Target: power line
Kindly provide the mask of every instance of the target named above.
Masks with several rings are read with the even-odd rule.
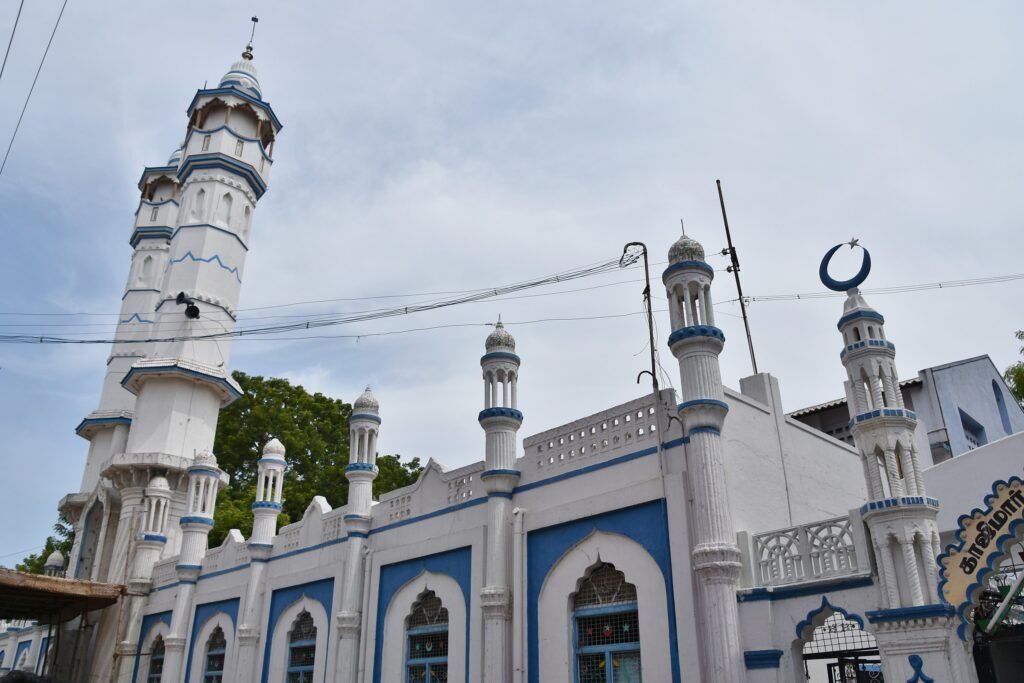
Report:
[[[936,289],[945,289],[1006,282],[1024,279],[1024,273],[988,277],[888,287],[862,290],[864,294],[876,295],[915,292]],[[842,292],[821,291],[806,293],[769,295],[748,297],[750,301],[763,302],[841,297],[847,295]]]
[[[0,79],[2,79],[15,34],[17,29],[24,4],[24,0],[21,0],[9,40],[5,53],[2,65],[0,65]]]
[[[3,173],[17,134],[20,128],[24,115],[42,69],[67,4],[68,0],[64,0],[59,14],[48,42],[41,59],[33,80],[10,141],[2,163],[0,163],[0,176]]]

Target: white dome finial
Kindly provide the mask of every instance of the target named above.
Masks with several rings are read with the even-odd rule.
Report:
[[[379,402],[375,397],[369,385],[368,385],[362,394],[353,404],[353,411],[371,411],[375,412],[379,410]]]
[[[264,457],[269,456],[275,456],[283,458],[286,452],[285,448],[281,442],[276,438],[273,438],[265,444],[262,453]]]
[[[506,349],[514,352],[516,343],[514,338],[505,328],[499,317],[495,325],[494,331],[489,334],[485,342],[485,347],[487,352],[502,349]]]

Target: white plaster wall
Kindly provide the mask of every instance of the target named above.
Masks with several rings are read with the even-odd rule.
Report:
[[[992,380],[996,381],[1003,394],[1013,433],[1024,429],[1024,414],[1005,386],[999,373],[986,355],[970,360],[931,369],[936,392],[948,432],[950,443],[954,456],[959,456],[969,450],[958,409],[962,409],[984,427],[988,440],[993,441],[1008,436],[1003,427],[992,387]]]

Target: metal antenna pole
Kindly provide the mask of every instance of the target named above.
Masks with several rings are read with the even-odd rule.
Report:
[[[657,398],[659,391],[659,386],[657,375],[653,321],[653,312],[651,302],[651,290],[649,274],[648,253],[646,245],[641,242],[630,242],[623,247],[623,255],[620,259],[620,266],[625,265],[625,261],[630,248],[635,247],[641,248],[643,257],[645,273],[645,288],[642,293],[645,302],[649,335],[649,346],[651,369],[643,371],[637,375],[637,383],[639,383],[641,376],[646,373],[651,375],[654,393]]]
[[[746,309],[746,303],[743,293],[739,274],[740,268],[737,253],[732,241],[720,179],[716,181],[728,246],[720,253],[731,256],[731,264],[726,270],[734,274],[740,306],[753,370],[754,374],[758,374],[757,366],[748,317]]]

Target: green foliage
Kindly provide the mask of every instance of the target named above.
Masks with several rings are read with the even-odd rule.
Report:
[[[283,487],[283,510],[279,520],[279,525],[300,519],[314,495],[323,495],[334,508],[347,502],[348,484],[343,472],[348,462],[350,404],[318,393],[311,394],[300,386],[294,386],[284,379],[250,376],[236,370],[233,375],[245,394],[220,414],[215,441],[215,453],[220,467],[231,476],[231,484],[220,492],[215,513],[215,525],[209,537],[210,547],[218,546],[231,528],[239,528],[245,537],[250,536],[252,524],[251,505],[255,497],[257,462],[267,441],[276,437],[285,445],[288,464]],[[384,455],[377,458],[379,475],[374,485],[374,493],[378,494],[413,483],[422,469],[417,458],[403,464],[399,456]]]
[[[16,565],[16,570],[37,574],[43,574],[46,560],[54,550],[58,550],[63,554],[66,563],[70,555],[74,541],[74,527],[63,515],[59,515],[58,520],[53,526],[54,535],[47,537],[45,545],[39,553],[29,555],[20,563]]]
[[[1024,407],[1024,361],[1020,361],[1008,367],[1004,374],[1004,378],[1015,398]],[[1018,330],[1015,334],[1017,341],[1024,341],[1024,330]],[[1024,356],[1024,347],[1021,347],[1020,352]]]

